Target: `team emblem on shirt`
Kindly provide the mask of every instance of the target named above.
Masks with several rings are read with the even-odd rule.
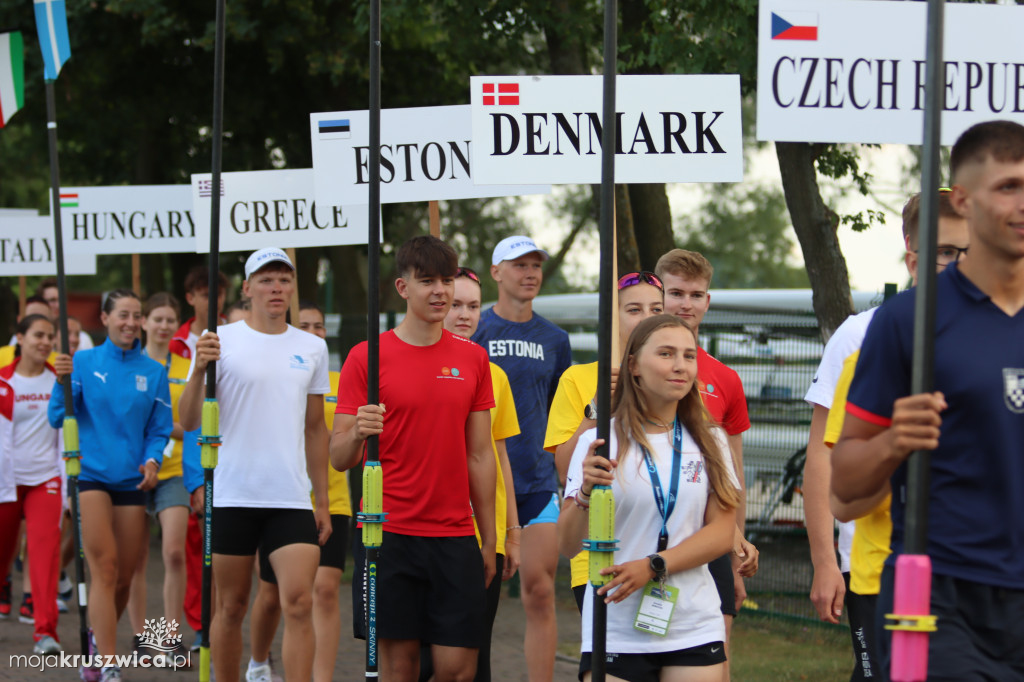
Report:
[[[702,461],[690,461],[684,466],[682,474],[684,481],[691,483],[701,483],[701,476],[704,466]]]
[[[290,357],[290,368],[306,371],[310,371],[311,367],[310,362],[300,355],[296,354],[291,356]]]
[[[146,392],[148,386],[147,377],[143,375],[136,375],[136,389],[141,392]]]
[[[1024,414],[1024,369],[1016,368],[1003,368],[1004,386],[1004,399],[1006,404],[1010,411],[1019,414]]]
[[[461,372],[458,368],[445,366],[441,368],[441,373],[436,377],[440,379],[454,379],[465,380],[461,376]]]

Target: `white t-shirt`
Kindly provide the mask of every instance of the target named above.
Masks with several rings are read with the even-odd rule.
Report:
[[[306,470],[305,445],[305,423],[307,396],[311,394],[325,395],[330,392],[327,345],[318,337],[290,326],[281,334],[267,334],[252,330],[244,320],[217,328],[222,355],[217,364],[217,398],[219,402],[222,442],[215,471],[214,507],[229,507],[310,509],[310,482]]]
[[[16,396],[13,413],[12,456],[16,485],[36,486],[61,474],[58,431],[50,426],[47,417],[47,408],[54,383],[54,374],[48,370],[35,377],[26,377],[15,372],[10,379]]]
[[[643,590],[637,590],[622,602],[608,605],[607,620],[607,651],[617,653],[650,653],[672,651],[724,640],[725,632],[720,597],[706,564],[685,571],[669,574],[665,584],[679,589],[679,596],[672,614],[668,632],[664,637],[637,630],[633,627]],[[626,455],[624,463],[616,469],[616,477],[612,487],[615,500],[615,520],[619,549],[615,554],[615,564],[646,557],[657,552],[661,520],[642,453],[635,442]],[[684,428],[680,479],[676,504],[667,521],[668,547],[675,546],[702,528],[709,491],[709,482],[703,459],[696,444]],[[671,479],[673,433],[650,434],[649,439],[664,493],[667,497]],[[582,463],[590,445],[596,437],[596,429],[591,429],[580,436],[569,466],[565,490],[566,499],[574,497],[583,480]],[[592,587],[588,582],[582,618],[582,652],[591,652],[592,614]],[[725,432],[715,427],[714,432],[734,485],[740,487],[733,468]],[[613,421],[609,450],[613,459],[618,451]]]
[[[804,398],[811,406],[818,405],[831,410],[835,391],[846,358],[861,347],[868,327],[877,308],[873,308],[849,317],[838,327],[826,345],[815,376]],[[839,524],[839,534],[838,545],[841,572],[846,573],[850,572],[850,557],[855,524],[855,520]]]

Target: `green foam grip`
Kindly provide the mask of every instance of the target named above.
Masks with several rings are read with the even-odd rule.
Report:
[[[368,463],[364,466],[362,475],[363,497],[363,514],[383,518],[383,481],[382,468],[379,463]],[[383,536],[383,523],[379,521],[362,521],[362,536],[364,547],[381,547]]]
[[[589,513],[589,540],[593,543],[615,543],[615,505],[614,498],[611,488],[607,486],[595,486],[591,493]],[[609,582],[613,576],[609,575],[602,575],[600,571],[614,564],[614,551],[596,551],[592,549],[589,553],[589,581],[595,586],[601,586]]]
[[[202,407],[201,446],[201,464],[204,469],[215,469],[218,462],[217,447],[219,447],[219,402],[214,399],[205,399]]]

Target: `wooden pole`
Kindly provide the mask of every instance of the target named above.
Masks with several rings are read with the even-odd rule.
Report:
[[[132,273],[131,275],[132,289],[137,295],[142,296],[141,284],[140,261],[140,255],[134,252],[131,256],[131,267]]]
[[[440,227],[439,204],[438,200],[432,200],[428,202],[429,214],[430,234],[435,237],[440,238]]]
[[[19,318],[24,317],[25,313],[27,293],[26,291],[27,285],[25,276],[19,276]]]

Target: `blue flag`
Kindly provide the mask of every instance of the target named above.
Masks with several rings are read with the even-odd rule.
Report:
[[[56,80],[61,68],[71,55],[64,0],[33,0],[35,12],[37,31],[44,62],[44,76],[47,81]]]

